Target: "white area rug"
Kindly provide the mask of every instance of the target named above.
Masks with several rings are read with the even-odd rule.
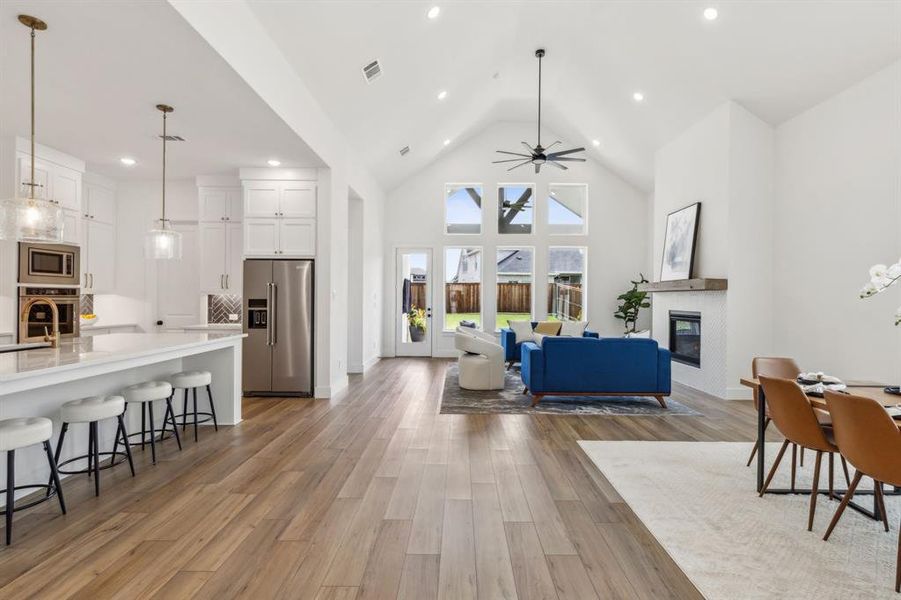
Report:
[[[752,445],[745,443],[655,442],[620,442],[582,441],[578,443],[654,536],[705,597],[711,600],[792,598],[798,600],[901,598],[894,590],[896,548],[901,507],[901,497],[886,497],[891,532],[885,533],[882,525],[848,508],[827,543],[821,539],[838,503],[820,495],[813,531],[806,531],[809,496],[769,495],[759,499],[755,491],[755,468],[744,466]],[[788,487],[791,458],[788,450],[774,482],[774,487]],[[815,460],[809,451],[798,479],[799,486],[809,487]],[[767,444],[767,463],[771,465],[780,444]],[[836,459],[836,488],[845,488],[840,466]],[[825,488],[828,476],[827,461],[824,455],[820,482]],[[872,507],[872,496],[857,496],[863,506]],[[870,489],[872,480],[864,479],[860,488]]]

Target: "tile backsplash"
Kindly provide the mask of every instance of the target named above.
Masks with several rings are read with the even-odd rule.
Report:
[[[79,314],[94,314],[94,294],[81,294],[80,297],[80,310]]]
[[[223,295],[208,295],[208,313],[207,317],[208,323],[240,323],[242,310],[242,295]],[[230,315],[237,315],[237,320],[230,319]]]

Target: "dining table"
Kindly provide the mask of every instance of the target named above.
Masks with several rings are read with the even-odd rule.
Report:
[[[763,387],[757,377],[740,378],[741,385],[751,388],[757,398],[757,439],[758,445],[756,471],[757,489],[758,493],[763,489],[765,476],[765,455],[766,399]],[[847,381],[842,392],[874,399],[888,410],[901,406],[901,396],[885,392],[886,387],[873,382],[861,381]],[[882,519],[875,491],[875,485],[883,485],[875,481],[873,490],[859,489],[855,490],[855,496],[873,496],[873,508],[869,509],[851,501],[847,506],[877,521]],[[807,397],[814,409],[828,414],[829,410],[823,395],[807,392]],[[810,495],[813,490],[793,487],[789,488],[767,488],[766,494],[795,494]],[[886,495],[901,495],[901,488],[895,487],[892,491],[886,490],[882,492]],[[831,493],[841,498],[847,490],[832,490]],[[893,414],[900,429],[899,417]],[[829,494],[826,490],[818,493]]]

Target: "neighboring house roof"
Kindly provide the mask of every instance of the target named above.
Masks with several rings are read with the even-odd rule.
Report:
[[[529,274],[533,273],[533,252],[524,252],[520,250],[498,251],[497,274],[508,275]],[[581,273],[584,259],[579,248],[555,248],[550,257],[548,272],[552,274],[567,273]],[[475,262],[481,253],[480,249],[461,253],[454,281],[458,283],[476,282],[480,281],[480,275],[475,268],[464,269],[464,261]]]

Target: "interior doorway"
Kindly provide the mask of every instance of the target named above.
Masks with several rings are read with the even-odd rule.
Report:
[[[428,248],[398,248],[396,255],[395,334],[396,344],[395,352],[397,356],[432,356],[432,309],[431,305],[432,291],[432,251]]]

